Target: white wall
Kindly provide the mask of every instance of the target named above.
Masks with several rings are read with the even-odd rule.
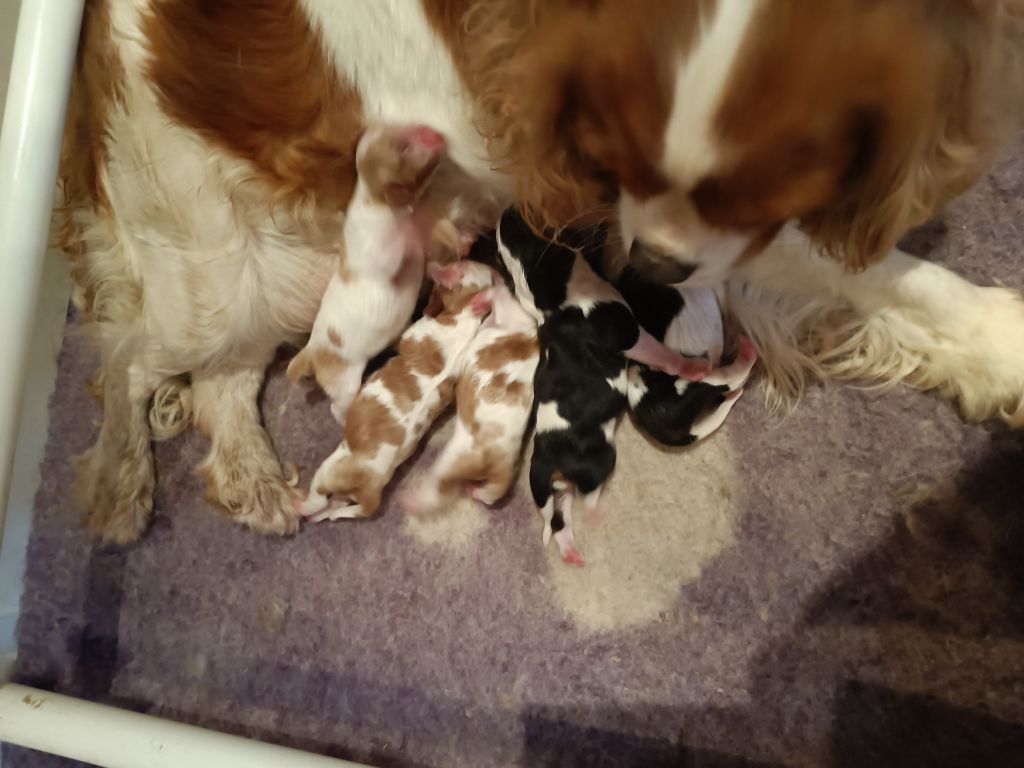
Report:
[[[5,679],[4,666],[10,663],[15,651],[14,634],[20,600],[25,549],[30,528],[33,497],[39,484],[39,465],[45,445],[48,423],[48,400],[53,388],[56,371],[56,357],[60,348],[69,292],[68,270],[62,255],[51,251],[46,258],[33,342],[27,369],[27,378],[13,471],[12,485],[2,549],[0,553],[0,680]],[[6,95],[20,0],[0,0],[0,116]]]

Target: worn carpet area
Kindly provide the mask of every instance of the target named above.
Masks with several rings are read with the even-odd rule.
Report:
[[[40,687],[382,766],[1024,766],[1024,440],[1001,426],[964,426],[946,402],[902,389],[879,396],[839,386],[814,389],[790,419],[769,418],[752,389],[719,435],[689,451],[662,454],[624,424],[618,443],[621,457],[603,524],[580,526],[587,568],[569,569],[541,547],[541,524],[523,492],[492,513],[461,503],[444,520],[415,524],[389,504],[375,521],[311,526],[289,541],[259,537],[234,526],[202,500],[204,487],[193,471],[207,445],[194,432],[157,447],[159,482],[154,525],[143,541],[125,549],[99,549],[90,542],[71,503],[70,457],[92,443],[99,413],[82,386],[94,362],[82,340],[69,335],[64,347],[26,574],[17,679]],[[1024,287],[1024,144],[1019,144],[975,190],[906,242],[911,251],[950,265],[976,282]],[[310,470],[336,440],[326,403],[286,384],[279,364],[266,389],[262,410],[282,457]],[[9,747],[4,762],[11,767],[64,765],[56,759]],[[441,429],[409,471],[422,471],[446,433]]]

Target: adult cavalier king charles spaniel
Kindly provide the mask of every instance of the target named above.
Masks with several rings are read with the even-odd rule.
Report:
[[[1024,53],[1024,0],[217,0],[89,0],[65,140],[57,236],[71,258],[77,304],[100,344],[104,420],[96,444],[78,460],[78,489],[96,535],[124,543],[142,534],[151,515],[154,478],[150,441],[181,427],[190,414],[212,444],[202,465],[212,496],[239,522],[259,531],[286,534],[297,527],[289,486],[259,419],[256,397],[275,348],[308,335],[336,259],[340,227],[354,184],[354,149],[366,120],[427,124],[443,133],[470,198],[490,207],[493,221],[508,203],[518,202],[538,229],[607,221],[614,229],[607,257],[663,282],[721,286],[727,308],[761,348],[770,396],[792,402],[809,376],[854,377],[939,390],[957,401],[965,417],[1024,424],[1024,303],[1016,290],[972,285],[951,272],[894,250],[898,238],[980,177],[994,149],[1018,127]]]

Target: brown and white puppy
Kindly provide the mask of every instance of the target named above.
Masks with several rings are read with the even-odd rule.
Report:
[[[492,303],[491,313],[469,347],[456,388],[457,418],[454,434],[418,488],[404,497],[403,502],[410,513],[421,514],[438,510],[463,487],[472,498],[486,505],[493,505],[506,494],[515,476],[532,410],[534,377],[539,357],[539,347],[536,322],[504,285],[499,285],[480,296]]]
[[[349,407],[359,391],[366,364],[395,340],[407,326],[414,311],[423,280],[425,255],[432,227],[415,208],[445,152],[445,138],[428,127],[379,124],[366,129],[356,149],[358,181],[344,224],[344,244],[338,267],[325,292],[307,345],[292,360],[286,373],[293,382],[311,374],[331,399],[331,412],[342,426]]]
[[[434,421],[450,403],[464,355],[489,309],[488,302],[473,299],[494,284],[494,270],[475,261],[463,260],[445,267],[427,266],[442,306],[437,317],[424,316],[402,335],[397,355],[372,375],[353,402],[344,432],[344,440],[316,471],[308,496],[300,507],[301,513],[315,521],[367,517],[377,512],[383,490],[398,467],[409,457]]]

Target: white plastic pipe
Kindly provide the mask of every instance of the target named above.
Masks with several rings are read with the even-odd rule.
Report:
[[[5,521],[27,353],[48,237],[62,135],[85,0],[22,0],[0,139],[0,352],[4,361],[0,368],[0,541]]]
[[[354,763],[269,744],[12,684],[0,686],[0,740],[108,768],[362,768]]]

